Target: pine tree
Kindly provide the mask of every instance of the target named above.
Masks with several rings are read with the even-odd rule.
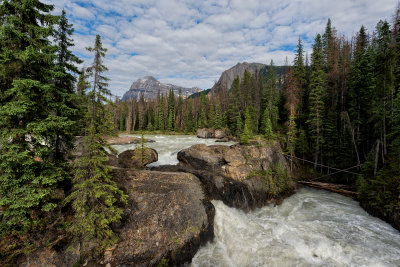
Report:
[[[239,76],[236,76],[232,83],[232,99],[231,103],[229,103],[228,107],[228,111],[227,122],[228,126],[233,133],[237,133],[242,130],[241,128],[237,128],[237,122],[238,122],[241,111],[241,98],[240,81]]]
[[[174,114],[175,110],[175,99],[173,89],[170,89],[168,97],[168,122],[167,120],[168,126],[168,131],[170,132],[174,131],[174,124],[175,118]]]
[[[193,119],[194,121],[193,114],[193,108],[192,99],[189,99],[188,102],[188,111],[186,115],[185,129],[185,133],[190,133],[194,131],[194,126]]]
[[[236,118],[236,136],[240,136],[240,135],[243,131],[243,122],[241,113],[240,112]]]
[[[221,109],[221,106],[219,102],[218,102],[216,106],[216,111],[214,124],[214,128],[216,129],[220,129],[224,127],[223,116]]]
[[[74,44],[71,38],[74,31],[71,24],[68,23],[65,10],[62,10],[62,13],[58,20],[58,27],[54,32],[54,40],[58,46],[56,52],[57,58],[55,67],[54,82],[57,88],[57,89],[52,95],[53,99],[54,113],[65,121],[67,122],[69,118],[74,118],[75,121],[84,119],[84,114],[77,112],[77,109],[81,103],[76,104],[74,101],[76,96],[74,93],[74,86],[76,79],[74,75],[79,73],[78,69],[76,65],[83,62],[69,50]],[[67,139],[67,136],[57,132],[54,139],[52,141],[55,148],[54,157],[57,160],[63,160],[68,151],[73,147],[72,137],[71,133]],[[84,87],[84,73],[82,75],[79,86]],[[78,94],[78,101],[83,101],[83,88],[78,89],[82,89],[80,97]],[[61,120],[57,123],[63,123]]]
[[[108,155],[104,147],[106,144],[102,136],[113,134],[114,127],[111,118],[104,105],[108,101],[106,96],[110,93],[107,87],[107,83],[108,79],[102,74],[108,70],[103,64],[103,59],[107,50],[102,45],[100,35],[97,34],[94,47],[87,50],[95,53],[93,64],[87,69],[93,78],[93,85],[90,94],[90,103],[88,132],[83,141],[83,154],[75,163],[72,193],[65,199],[65,203],[71,203],[74,211],[74,221],[70,228],[70,230],[81,243],[81,253],[86,256],[97,255],[101,253],[105,248],[109,247],[117,241],[118,237],[110,227],[110,223],[117,222],[121,219],[122,209],[116,205],[126,202],[127,196],[120,190],[112,179],[110,167],[106,165],[108,160]]]
[[[215,109],[213,104],[211,104],[209,105],[208,120],[208,125],[212,127],[214,127],[215,123]]]
[[[273,133],[272,124],[269,113],[269,111],[268,107],[266,107],[263,113],[261,123],[261,133],[263,133],[266,139],[270,139],[273,137]]]
[[[300,126],[305,124],[308,107],[307,106],[308,95],[306,83],[306,69],[304,64],[303,45],[299,36],[296,54],[293,64],[293,74],[295,78],[296,84],[297,89],[298,87],[298,93],[299,103],[297,108],[300,112]]]
[[[393,107],[392,101],[392,97],[394,94],[394,69],[395,63],[394,58],[395,52],[392,45],[391,33],[388,21],[380,21],[377,25],[376,48],[376,88],[374,97],[374,101],[372,109],[374,110],[372,118],[375,125],[375,129],[377,130],[376,135],[382,144],[383,155],[387,155],[387,137],[388,131],[387,126],[391,107]],[[383,157],[381,161],[385,161]]]
[[[318,34],[315,40],[313,47],[312,61],[311,68],[310,90],[309,103],[310,107],[309,108],[310,112],[308,120],[314,154],[314,168],[316,168],[318,161],[321,156],[321,152],[323,141],[323,130],[324,104],[323,100],[325,81],[325,74],[323,70],[322,43],[320,34]]]
[[[50,14],[53,9],[53,5],[48,5],[36,0],[9,0],[0,2],[0,137],[0,234],[6,234],[12,232],[27,232],[33,229],[42,218],[47,216],[42,214],[52,210],[58,205],[51,197],[55,189],[60,186],[60,182],[68,178],[68,170],[63,155],[56,153],[55,139],[71,140],[71,134],[70,129],[74,126],[71,118],[72,108],[64,104],[69,100],[70,94],[58,94],[59,89],[55,84],[54,77],[60,77],[59,72],[66,70],[57,69],[55,65],[57,58],[56,52],[59,48],[51,42],[55,24],[59,18]],[[60,113],[64,109],[69,112]],[[57,94],[57,99],[52,98]]]
[[[400,171],[400,118],[400,91],[398,91],[394,102],[393,121],[393,126],[390,134],[389,135],[391,141],[390,146],[390,150],[394,160],[394,164],[398,171]]]
[[[165,131],[165,117],[164,113],[165,105],[164,96],[162,93],[159,108],[159,113],[158,111],[159,117],[159,128],[161,131]]]
[[[277,130],[279,116],[277,107],[279,102],[279,96],[278,81],[273,61],[271,60],[268,70],[267,77],[266,86],[262,94],[261,109],[262,110],[264,111],[267,106],[269,112],[272,125],[274,130]]]
[[[200,107],[201,111],[200,112],[200,120],[199,127],[202,128],[206,128],[209,126],[208,123],[207,116],[208,100],[207,96],[205,94],[201,94],[200,97],[201,106]]]
[[[249,108],[246,108],[245,113],[245,120],[244,125],[243,132],[240,137],[241,143],[245,144],[249,144],[249,140],[252,136],[253,134],[251,130],[252,122],[251,114]]]

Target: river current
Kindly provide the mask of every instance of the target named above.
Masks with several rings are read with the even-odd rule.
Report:
[[[277,206],[270,205],[247,213],[227,206],[220,201],[213,201],[216,211],[214,223],[215,239],[199,249],[192,261],[191,266],[224,266],[228,267],[241,266],[275,266],[279,267],[296,266],[400,266],[400,233],[385,222],[366,213],[356,201],[337,194],[321,190],[303,188]],[[215,139],[199,139],[194,136],[160,136],[148,135],[144,136],[157,142],[146,144],[159,152],[159,161],[151,165],[178,164],[176,157],[177,152],[192,145],[201,143],[230,145],[230,143],[215,143]],[[120,152],[135,147],[135,145],[113,146]]]

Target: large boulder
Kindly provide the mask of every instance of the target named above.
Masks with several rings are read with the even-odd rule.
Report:
[[[211,198],[223,200],[225,204],[246,210],[262,206],[271,201],[277,202],[282,198],[292,193],[294,188],[294,184],[288,171],[288,165],[286,160],[282,154],[282,150],[278,142],[269,142],[261,141],[256,144],[248,146],[234,145],[229,147],[225,146],[217,145],[208,146],[204,145],[195,145],[189,148],[183,150],[178,153],[178,159],[180,162],[178,167],[170,167],[170,169],[179,169],[180,171],[193,173],[201,180],[207,193]],[[167,166],[162,169],[168,170]]]
[[[214,133],[215,137],[215,138],[220,139],[224,138],[229,136],[230,134],[228,129],[216,129]]]
[[[197,177],[188,173],[163,172],[114,168],[112,174],[119,187],[128,194],[128,203],[124,208],[124,212],[120,223],[113,225],[113,230],[119,234],[120,239],[113,247],[106,250],[101,259],[96,260],[80,259],[80,243],[72,244],[68,240],[54,241],[45,247],[39,248],[35,251],[19,259],[15,266],[33,267],[80,266],[103,266],[107,267],[126,266],[156,266],[161,262],[166,263],[170,266],[181,266],[185,263],[190,262],[200,246],[213,239],[214,233],[213,225],[215,210],[209,199],[204,194],[201,183]],[[60,244],[51,245],[56,242]]]
[[[168,260],[169,265],[180,265],[191,260],[200,245],[213,238],[213,221],[215,212],[214,208],[203,192],[201,183],[193,174],[183,173],[148,171],[114,170],[114,174],[118,182],[129,195],[129,201],[124,213],[123,226],[119,231],[120,239],[114,248],[106,252],[103,263],[112,266],[154,266],[162,260]]]
[[[158,161],[158,155],[157,151],[151,148],[147,148],[143,149],[139,148],[137,148],[133,150],[127,150],[123,152],[118,155],[118,166],[116,167],[127,168],[141,168],[145,166],[150,163]],[[109,163],[110,161],[111,163],[111,157],[110,159]]]
[[[215,133],[213,129],[203,128],[202,129],[198,129],[197,132],[197,137],[200,138],[215,138]]]

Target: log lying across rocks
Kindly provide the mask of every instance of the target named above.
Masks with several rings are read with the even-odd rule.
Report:
[[[348,197],[355,198],[357,193],[356,192],[345,189],[346,188],[348,188],[348,186],[339,184],[326,183],[318,182],[302,181],[298,181],[298,183],[309,186],[314,188],[327,190],[333,192],[343,195]]]

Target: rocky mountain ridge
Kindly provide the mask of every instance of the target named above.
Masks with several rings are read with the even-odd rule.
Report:
[[[266,64],[257,63],[253,63],[241,62],[243,63],[238,63],[234,66],[229,69],[224,71],[221,75],[217,83],[215,83],[213,87],[211,89],[211,93],[213,93],[218,92],[218,91],[223,89],[228,90],[231,88],[232,83],[236,76],[243,77],[245,70],[247,70],[252,74],[254,75],[258,70],[259,73],[262,69],[266,68]]]
[[[162,83],[152,76],[145,76],[133,82],[129,90],[122,96],[122,101],[126,101],[130,99],[139,99],[142,93],[145,99],[153,99],[157,98],[158,93],[163,94],[168,94],[169,90],[172,88],[175,94],[178,95],[180,88],[183,97],[187,97],[195,93],[202,91],[202,89],[198,87],[186,88],[181,86],[170,84],[164,84]]]

